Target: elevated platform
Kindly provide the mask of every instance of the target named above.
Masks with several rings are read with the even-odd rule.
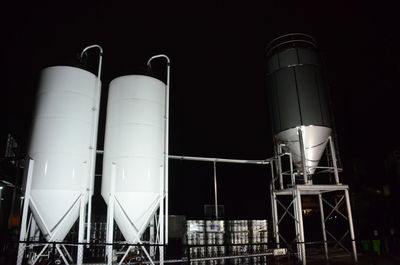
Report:
[[[337,184],[313,185],[301,184],[297,184],[289,188],[278,190],[274,190],[275,195],[293,195],[294,190],[298,191],[301,195],[317,195],[330,192],[349,190],[349,185]]]

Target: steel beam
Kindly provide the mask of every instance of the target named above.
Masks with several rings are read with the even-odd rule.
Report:
[[[324,243],[324,247],[325,255],[326,259],[328,259],[328,249],[326,233],[325,221],[324,212],[323,202],[322,198],[322,194],[318,194],[319,203],[320,211],[321,222],[322,232],[323,239]]]
[[[346,204],[347,206],[348,215],[348,219],[350,231],[350,235],[352,243],[353,257],[355,262],[358,262],[357,250],[356,248],[355,235],[354,231],[352,214],[350,201],[349,192],[347,188],[345,191]]]
[[[115,191],[116,169],[116,164],[112,162],[111,175],[111,182],[109,194],[107,214],[107,223],[106,240],[107,245],[106,248],[107,265],[112,265],[113,261],[113,243],[114,221]]]
[[[33,159],[29,159],[28,163],[27,178],[25,190],[24,201],[21,224],[20,235],[19,240],[21,241],[26,241],[27,221],[28,211],[29,207],[30,197],[32,178],[33,175],[34,161]],[[23,258],[23,254],[25,250],[25,243],[19,243],[18,253],[17,260],[17,265],[21,265],[22,263]]]

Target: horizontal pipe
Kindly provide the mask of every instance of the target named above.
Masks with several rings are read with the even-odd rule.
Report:
[[[233,159],[218,158],[204,157],[183,156],[170,155],[169,154],[169,159],[182,160],[200,161],[211,162],[229,163],[248,164],[253,164],[264,165],[269,164],[272,159],[258,160],[253,160]]]
[[[265,165],[270,164],[270,162],[275,158],[270,158],[262,160],[255,160],[235,159],[218,158],[206,157],[200,157],[186,156],[168,155],[168,159],[181,160],[204,161],[209,162],[233,163],[248,164],[256,164]],[[104,150],[97,150],[96,153],[99,154],[104,154]],[[284,153],[280,155],[289,155],[289,153]]]

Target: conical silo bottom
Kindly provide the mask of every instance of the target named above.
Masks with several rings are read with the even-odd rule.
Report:
[[[143,192],[117,192],[115,194],[114,217],[117,224],[126,241],[133,244],[138,243],[138,240],[146,229],[150,221],[159,205],[159,193]]]
[[[31,191],[30,204],[30,208],[41,231],[47,240],[56,241],[63,241],[65,237],[71,229],[79,215],[80,199],[81,193],[77,191],[55,190],[33,189]]]
[[[303,140],[305,152],[306,165],[306,169],[308,174],[314,174],[314,173],[325,150],[329,137],[331,134],[331,129],[327,127],[321,126],[303,126]],[[279,141],[285,145],[283,148],[285,152],[291,153],[294,165],[296,166],[298,170],[302,171],[302,164],[300,144],[299,139],[298,132],[298,128],[292,128],[287,130],[283,131],[276,135]]]

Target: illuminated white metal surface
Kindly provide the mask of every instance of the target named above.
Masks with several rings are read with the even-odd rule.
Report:
[[[331,133],[331,129],[327,127],[321,126],[301,126],[303,134],[304,151],[305,155],[306,165],[307,174],[313,174],[315,171],[315,167],[318,166],[319,161],[325,150],[325,148],[328,142],[328,139]],[[302,159],[298,133],[298,128],[293,128],[286,130],[279,133],[276,136],[279,140],[285,146],[282,146],[283,150],[292,154],[293,162],[299,171],[303,171]]]
[[[102,195],[104,199],[108,204],[111,184],[111,167],[114,162],[116,168],[115,187],[115,200],[114,217],[117,224],[126,240],[131,243],[136,243],[146,228],[152,216],[159,206],[162,195],[159,190],[164,178],[163,174],[164,158],[164,117],[165,91],[166,87],[164,83],[154,78],[140,75],[129,75],[114,79],[110,84],[108,102],[103,166]]]
[[[79,68],[64,66],[48,67],[42,71],[36,113],[34,117],[31,141],[28,153],[35,163],[32,180],[30,207],[38,225],[47,240],[62,241],[78,217],[80,205],[77,201],[83,198],[87,203],[87,196],[81,197],[89,187],[92,149],[93,129],[96,124],[93,114],[94,105],[100,95],[96,95],[97,79],[95,75]]]

